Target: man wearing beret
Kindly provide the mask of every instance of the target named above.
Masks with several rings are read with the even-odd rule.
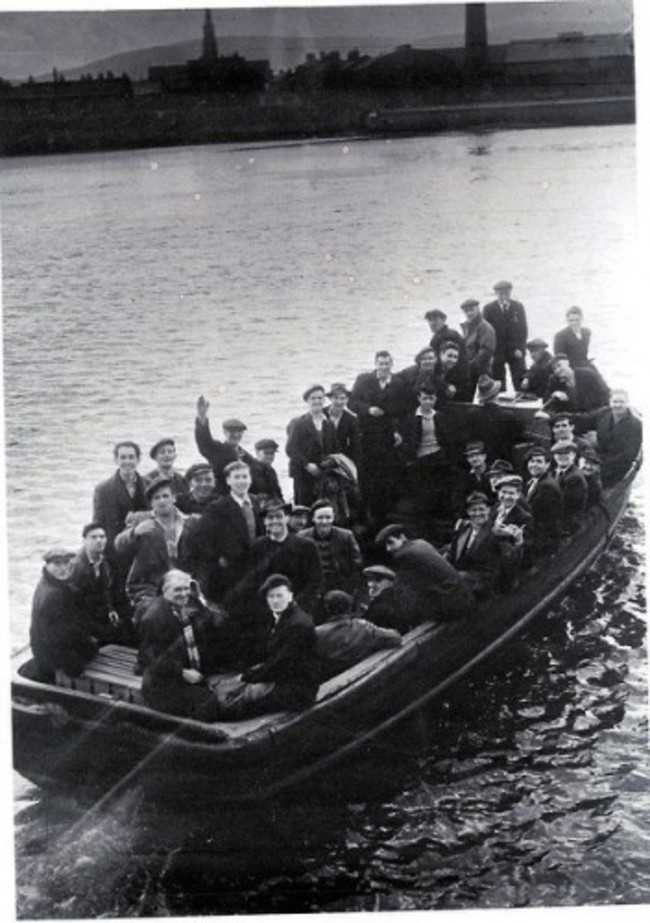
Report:
[[[303,393],[303,399],[308,406],[308,412],[294,420],[289,428],[286,452],[290,460],[289,473],[294,483],[294,503],[310,506],[317,499],[319,482],[322,474],[321,465],[326,456],[339,451],[336,429],[324,411],[325,391],[321,385],[312,385]]]
[[[176,499],[176,505],[183,513],[200,515],[204,512],[211,501],[218,499],[216,491],[216,481],[214,470],[208,462],[199,462],[190,466],[185,473],[185,478],[190,490]]]
[[[584,514],[586,507],[588,490],[584,475],[579,469],[576,463],[578,447],[573,443],[557,443],[550,448],[556,467],[555,477],[562,494],[562,535],[570,535],[579,529],[584,519]]]
[[[477,602],[495,592],[498,585],[501,560],[499,548],[490,523],[490,502],[486,493],[476,490],[470,493],[466,500],[467,520],[461,520],[454,533],[446,558],[456,569],[467,584]]]
[[[197,416],[195,422],[195,441],[200,454],[211,464],[214,470],[217,484],[217,492],[221,495],[227,495],[228,491],[224,475],[224,468],[233,461],[242,461],[250,467],[255,459],[241,446],[242,437],[247,428],[241,420],[234,418],[229,418],[223,421],[222,427],[224,434],[224,441],[212,438],[208,417],[209,403],[202,394],[197,400]]]
[[[505,389],[506,377],[506,366],[509,367],[514,390],[519,390],[525,370],[525,351],[528,332],[526,315],[523,303],[511,298],[512,286],[510,282],[503,280],[496,283],[493,288],[497,298],[483,307],[483,317],[495,329],[496,343],[492,369],[493,378],[502,381],[502,390]]]
[[[464,339],[461,333],[451,328],[447,325],[447,317],[446,313],[439,309],[430,309],[425,313],[424,318],[428,322],[430,330],[432,334],[430,345],[438,357],[442,346],[445,342],[452,342],[458,347],[461,364],[465,362],[464,348]]]
[[[176,508],[172,481],[162,478],[147,485],[146,497],[151,504],[151,510],[134,513],[127,521],[126,527],[116,538],[115,545],[118,552],[132,560],[126,582],[126,592],[133,609],[133,618],[136,628],[144,610],[150,601],[158,592],[162,576],[172,568],[190,569],[187,523],[189,519]]]
[[[547,392],[548,380],[552,372],[552,356],[548,349],[548,345],[542,338],[536,338],[529,341],[526,345],[531,357],[532,364],[524,373],[520,385],[521,391],[528,395],[542,399]]]
[[[466,319],[461,325],[468,364],[471,388],[473,392],[480,376],[491,372],[493,358],[496,346],[496,334],[491,324],[482,317],[479,302],[475,299],[470,298],[465,300],[460,306],[465,315]]]
[[[71,582],[76,552],[56,548],[49,551],[43,557],[44,564],[41,576],[33,595],[30,630],[30,642],[34,657],[31,678],[43,682],[54,683],[55,671],[59,669],[72,676],[79,675],[88,661],[95,655],[99,645],[78,605]]]
[[[254,446],[256,455],[256,459],[251,463],[251,475],[252,479],[251,492],[261,501],[275,497],[283,499],[283,496],[278,476],[273,464],[279,446],[277,442],[270,438],[264,438],[257,441]]]
[[[560,488],[551,471],[552,456],[550,450],[541,446],[533,446],[527,451],[526,460],[529,477],[525,487],[524,494],[533,517],[530,547],[533,558],[537,558],[555,551],[562,535],[562,496]]]
[[[149,455],[156,463],[157,467],[145,475],[145,482],[149,483],[162,478],[171,481],[177,501],[188,492],[188,482],[181,472],[174,468],[174,462],[176,458],[175,440],[170,437],[159,439],[150,450]]]

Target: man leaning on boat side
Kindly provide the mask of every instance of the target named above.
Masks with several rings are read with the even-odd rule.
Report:
[[[503,280],[495,283],[493,290],[497,297],[482,308],[483,317],[494,328],[496,340],[492,371],[494,378],[502,382],[502,390],[505,390],[506,378],[506,366],[509,367],[514,391],[519,390],[525,370],[525,354],[528,331],[525,309],[522,303],[511,298],[513,283]]]
[[[321,683],[358,663],[370,655],[380,650],[397,647],[402,644],[402,638],[399,632],[393,629],[382,628],[365,619],[353,615],[353,599],[349,594],[339,590],[333,590],[325,594],[324,601],[325,621],[316,628],[318,643],[318,653],[321,664]]]
[[[131,557],[131,563],[126,582],[126,591],[133,610],[133,619],[137,629],[140,618],[150,599],[156,596],[163,576],[171,568],[186,566],[188,562],[186,525],[189,519],[177,509],[174,502],[175,498],[171,481],[162,479],[149,484],[146,489],[146,495],[152,506],[151,510],[134,513],[123,531],[117,536],[115,544],[118,552]]]
[[[43,682],[54,683],[56,670],[62,670],[70,676],[77,676],[82,672],[84,665],[95,655],[99,645],[77,603],[75,593],[70,581],[74,566],[75,552],[53,548],[44,555],[42,573],[33,595],[30,629],[30,643],[34,657],[33,674],[30,678]]]
[[[173,568],[163,576],[162,595],[149,600],[139,623],[139,662],[143,669],[142,692],[145,703],[154,709],[176,715],[210,721],[216,720],[221,714],[220,706],[207,685],[206,678],[219,667],[223,643],[222,628],[225,616],[216,607],[208,605],[190,574]]]
[[[490,519],[490,502],[486,494],[475,489],[468,495],[466,503],[467,520],[461,520],[454,533],[446,558],[460,574],[477,602],[494,593],[499,583],[501,559],[497,541],[492,531]]]
[[[376,536],[375,543],[378,547],[383,547],[393,560],[397,576],[394,589],[400,606],[405,612],[405,620],[410,628],[428,619],[443,619],[462,616],[468,614],[473,604],[472,595],[466,583],[456,569],[428,542],[422,539],[408,539],[404,525],[395,523],[384,527]]]
[[[219,699],[222,717],[234,720],[272,711],[302,709],[314,701],[320,681],[320,666],[315,629],[311,617],[295,604],[292,583],[284,574],[271,574],[259,589],[259,595],[264,599],[268,618],[264,660],[244,672],[239,683],[233,689],[227,682],[223,688],[216,682],[213,694]]]
[[[409,625],[405,620],[406,615],[398,607],[394,587],[396,575],[393,570],[380,563],[363,568],[362,575],[366,582],[367,592],[367,600],[361,600],[358,606],[359,610],[363,617],[378,627],[393,629],[403,633],[409,629]]]
[[[104,528],[98,523],[88,523],[82,530],[83,546],[74,561],[71,582],[78,604],[85,617],[88,628],[101,645],[116,642],[121,639],[120,626],[120,619],[114,603],[114,581],[111,567],[105,556],[105,552],[107,540]]]
[[[611,486],[623,477],[638,454],[642,443],[642,422],[630,409],[628,393],[622,389],[613,389],[610,396],[609,406],[588,414],[574,415],[573,420],[578,430],[583,433],[594,430],[596,437],[596,447],[600,457],[602,482],[604,487]]]
[[[223,421],[222,426],[224,437],[223,441],[213,438],[210,428],[208,413],[210,405],[204,396],[200,395],[197,401],[197,415],[195,421],[195,441],[200,454],[210,463],[214,470],[217,484],[217,492],[221,495],[226,495],[228,491],[224,473],[226,466],[235,461],[243,461],[250,466],[254,461],[253,457],[240,445],[247,427],[241,420],[234,418],[229,418]]]

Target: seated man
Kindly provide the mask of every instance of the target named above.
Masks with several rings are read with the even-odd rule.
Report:
[[[557,547],[562,533],[562,497],[560,488],[551,472],[551,451],[541,446],[532,446],[528,451],[526,458],[529,475],[525,490],[525,497],[533,517],[530,547],[533,559],[553,553]]]
[[[322,571],[324,592],[332,590],[354,590],[362,564],[362,558],[358,543],[352,531],[334,525],[334,508],[329,500],[318,500],[312,505],[311,514],[313,526],[297,533],[314,541],[318,550]]]
[[[365,578],[367,587],[367,601],[362,602],[359,607],[365,619],[380,627],[394,629],[400,632],[407,632],[409,627],[397,605],[397,601],[394,590],[396,575],[394,571],[382,564],[367,566],[362,572],[362,576]]]
[[[440,347],[433,377],[434,386],[441,406],[449,402],[471,402],[473,398],[473,392],[466,364],[461,361],[462,349],[456,342],[444,341]]]
[[[222,426],[224,437],[223,441],[212,438],[208,417],[209,403],[202,394],[197,400],[197,416],[195,422],[195,441],[200,454],[207,460],[214,469],[217,485],[217,492],[222,495],[226,495],[229,491],[225,481],[224,469],[232,462],[239,461],[246,463],[250,467],[255,460],[241,445],[243,433],[248,429],[243,422],[235,418],[229,418],[223,421]]]
[[[54,548],[44,555],[42,574],[33,596],[30,630],[30,642],[34,658],[32,679],[42,682],[54,683],[55,671],[60,669],[72,676],[79,675],[88,661],[92,658],[98,649],[99,645],[76,602],[74,591],[70,582],[75,556],[74,552]]]
[[[264,661],[248,669],[241,677],[241,682],[234,687],[225,683],[222,691],[216,685],[214,693],[219,697],[222,717],[238,719],[277,710],[299,710],[314,702],[320,680],[320,665],[317,650],[317,637],[311,617],[296,605],[291,581],[283,574],[271,574],[258,590],[266,602],[268,621]]]
[[[152,506],[152,510],[135,513],[128,521],[126,528],[116,537],[115,544],[118,553],[131,556],[132,561],[126,581],[126,592],[133,609],[133,620],[136,627],[151,598],[156,596],[163,575],[172,568],[189,566],[188,531],[186,527],[189,519],[176,508],[172,483],[164,478],[156,482],[149,483],[146,489],[146,496]]]
[[[277,474],[273,465],[279,446],[275,440],[268,438],[257,440],[255,446],[256,458],[251,465],[251,475],[252,479],[251,492],[257,497],[260,502],[266,499],[275,498],[284,499]]]
[[[200,462],[190,466],[187,470],[185,476],[189,488],[187,492],[176,498],[176,505],[182,513],[200,515],[204,513],[209,503],[219,498],[216,492],[216,480],[213,467],[206,462]]]
[[[447,559],[459,573],[477,602],[485,598],[494,592],[499,582],[501,558],[497,542],[490,523],[490,503],[485,493],[474,491],[467,498],[467,513],[468,521],[461,521],[453,536],[449,550],[446,555]]]
[[[162,595],[149,600],[141,618],[139,629],[139,664],[143,671],[142,694],[147,705],[158,710],[176,715],[214,722],[221,714],[218,701],[209,688],[206,679],[219,666],[225,617],[218,609],[209,607],[189,574],[174,568],[165,574],[162,583]]]
[[[181,472],[174,468],[174,462],[177,454],[174,439],[168,437],[158,440],[148,453],[157,466],[145,476],[145,482],[150,483],[164,478],[171,481],[177,500],[188,493],[188,482]]]
[[[468,614],[473,604],[472,594],[460,574],[430,543],[420,539],[408,539],[404,525],[392,524],[383,528],[376,537],[375,544],[385,549],[395,562],[397,574],[395,592],[411,628],[427,619],[436,618],[459,617]]]
[[[601,502],[603,494],[603,487],[601,477],[601,464],[600,459],[596,451],[592,448],[588,448],[581,452],[578,463],[580,470],[583,474],[587,483],[587,495],[586,508],[588,509],[599,504]]]
[[[535,442],[549,448],[557,443],[575,443],[580,451],[587,448],[591,445],[588,439],[575,436],[575,426],[572,415],[561,411],[551,416],[544,411],[538,411],[535,415],[537,426],[536,432],[533,438]]]
[[[608,488],[622,478],[639,452],[642,442],[642,421],[630,410],[628,394],[625,390],[615,389],[611,394],[608,407],[604,407],[590,414],[575,416],[574,420],[582,433],[593,429],[596,433],[596,445],[601,461],[601,474],[603,486]]]
[[[290,505],[288,525],[289,532],[293,534],[298,534],[309,527],[311,520],[311,512],[309,507],[295,503]]]
[[[556,479],[562,493],[562,535],[569,535],[578,530],[583,522],[587,499],[587,485],[584,475],[577,466],[577,446],[573,443],[556,443],[551,450],[556,468]]]
[[[519,502],[522,493],[523,481],[519,475],[508,475],[497,481],[497,503],[492,512],[491,520],[493,534],[497,540],[501,559],[501,579],[499,587],[500,591],[507,591],[517,582],[519,570],[524,560],[524,555],[528,551],[532,535],[533,522],[531,513],[524,509]]]
[[[468,495],[473,492],[480,492],[484,494],[489,498],[492,493],[490,478],[487,463],[487,454],[483,442],[476,440],[466,443],[465,454],[469,470],[465,474],[464,492]]]
[[[321,683],[361,661],[371,654],[383,649],[397,647],[402,644],[401,634],[393,629],[380,628],[371,622],[353,615],[353,598],[346,593],[338,590],[332,590],[325,595],[324,602],[326,621],[316,628],[319,655],[321,663]]]
[[[547,388],[544,398],[546,410],[572,412],[588,412],[607,405],[609,397],[608,389],[599,374],[594,369],[580,367],[572,368],[566,355],[561,353],[554,356],[552,362],[552,373],[548,381]]]
[[[552,372],[552,363],[553,357],[548,349],[548,345],[542,338],[535,338],[526,344],[532,360],[531,366],[523,372],[520,388],[523,393],[532,397],[543,398],[547,391],[548,380]]]
[[[115,607],[113,592],[114,585],[112,569],[105,557],[107,539],[105,529],[99,523],[90,523],[82,529],[83,547],[74,560],[72,573],[70,582],[75,594],[77,604],[84,615],[90,633],[102,644],[117,642],[119,638],[120,619]]]

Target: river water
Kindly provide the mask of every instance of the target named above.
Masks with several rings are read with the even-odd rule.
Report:
[[[146,448],[167,433],[176,437],[181,468],[198,459],[192,437],[195,396],[206,393],[214,421],[235,415],[246,419],[248,445],[265,434],[283,442],[285,422],[301,411],[301,392],[313,381],[347,380],[371,366],[375,349],[388,346],[402,368],[428,339],[424,310],[441,306],[456,327],[465,297],[488,300],[495,279],[509,277],[526,305],[532,334],[552,338],[570,304],[582,304],[593,332],[592,352],[608,380],[628,386],[638,401],[642,341],[630,336],[635,227],[635,152],[633,127],[620,126],[288,145],[199,147],[5,160],[2,175],[8,567],[12,646],[18,649],[28,638],[29,604],[45,548],[76,543],[91,510],[92,486],[112,472],[111,447],[118,438],[134,438]],[[17,913],[24,918],[369,910],[640,904],[650,900],[650,862],[642,487],[638,483],[619,533],[603,559],[557,608],[447,700],[320,786],[251,813],[174,812],[131,789],[109,810],[88,811],[73,798],[47,796],[15,777]]]

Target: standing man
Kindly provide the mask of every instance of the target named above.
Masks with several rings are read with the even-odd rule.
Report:
[[[583,318],[583,310],[578,306],[571,306],[566,313],[567,326],[554,335],[554,354],[565,354],[572,369],[591,368],[591,363],[588,357],[591,334],[590,329],[582,326]]]
[[[556,468],[556,479],[562,494],[562,535],[569,535],[577,531],[580,527],[583,521],[587,502],[588,490],[584,475],[579,469],[576,463],[577,453],[577,446],[573,443],[556,443],[551,450]]]
[[[181,472],[174,468],[174,463],[177,453],[174,439],[168,437],[158,440],[148,453],[155,462],[157,467],[145,475],[145,481],[149,483],[163,478],[171,482],[177,500],[188,492],[188,482]]]
[[[525,370],[525,354],[528,332],[526,314],[522,303],[511,298],[512,285],[509,281],[501,280],[492,287],[497,297],[483,307],[483,317],[495,329],[496,343],[492,369],[493,376],[502,382],[502,390],[506,389],[506,365],[509,367],[514,391],[519,390]]]
[[[176,499],[176,505],[184,514],[196,514],[201,515],[211,501],[218,499],[216,491],[216,479],[212,466],[206,462],[200,462],[190,466],[186,471],[185,478],[190,490]]]
[[[308,404],[308,412],[292,421],[285,450],[290,460],[289,473],[294,483],[294,503],[309,506],[317,500],[319,480],[322,474],[321,464],[326,456],[338,451],[338,443],[335,427],[324,411],[325,391],[321,385],[312,385],[303,393],[303,400]]]
[[[34,661],[32,678],[38,681],[51,683],[55,682],[55,671],[60,669],[72,676],[79,675],[88,661],[95,655],[99,645],[77,604],[70,580],[74,565],[75,553],[61,549],[53,549],[44,554],[42,574],[33,596],[30,630],[30,640]]]
[[[105,529],[98,522],[85,525],[82,532],[83,547],[74,560],[71,581],[78,605],[83,613],[90,632],[101,645],[118,641],[119,615],[116,610],[113,598],[113,580],[112,571],[105,555],[107,541]]]
[[[326,412],[336,431],[339,449],[344,454],[353,461],[358,469],[361,463],[361,430],[358,416],[347,407],[351,393],[343,382],[334,382],[326,395],[330,401],[330,405],[326,408]]]
[[[454,330],[447,326],[447,316],[441,309],[431,309],[425,313],[424,318],[428,323],[432,335],[430,341],[430,345],[439,356],[442,345],[447,342],[453,342],[458,348],[461,360],[464,360],[464,340],[462,335],[458,331]]]
[[[356,582],[362,566],[362,558],[360,548],[352,531],[334,525],[335,514],[331,501],[323,499],[315,502],[311,509],[312,527],[306,529],[298,534],[314,541],[318,550],[323,576],[323,591],[340,590],[351,592],[356,588]]]
[[[393,358],[387,350],[379,350],[375,355],[375,371],[360,374],[353,385],[350,407],[359,416],[362,438],[362,462],[360,476],[360,485],[370,525],[381,523],[397,499],[399,464],[396,447],[400,445],[399,421],[408,408],[408,392],[401,378],[393,374]]]
[[[627,391],[615,388],[611,393],[608,406],[590,414],[574,418],[579,425],[582,432],[595,429],[597,448],[600,455],[602,483],[604,487],[610,486],[623,477],[636,457],[642,445],[642,422],[631,410]]]
[[[282,492],[277,473],[273,467],[273,463],[279,446],[277,442],[270,438],[262,438],[255,443],[256,458],[251,465],[251,475],[252,479],[251,492],[261,501],[275,497],[283,498]]]
[[[205,511],[190,533],[191,557],[194,564],[194,572],[203,592],[210,600],[219,601],[242,579],[247,570],[252,544],[263,532],[263,527],[258,500],[250,495],[251,479],[250,468],[245,462],[235,461],[228,464],[223,472],[228,493],[207,506]]]
[[[223,441],[212,438],[208,417],[209,403],[201,394],[197,400],[197,416],[195,422],[195,441],[200,454],[211,464],[214,470],[217,484],[217,491],[221,496],[229,493],[225,481],[224,470],[227,465],[234,461],[243,461],[250,467],[254,460],[250,454],[241,446],[243,434],[248,428],[241,420],[234,418],[229,418],[223,421],[222,427],[224,435]]]
[[[491,324],[482,317],[479,302],[475,299],[466,299],[461,305],[461,309],[465,314],[466,320],[461,325],[469,371],[470,384],[472,395],[480,376],[490,374],[496,346],[496,334]]]
[[[172,482],[164,479],[148,484],[146,495],[152,506],[151,510],[135,513],[130,519],[125,529],[117,536],[115,544],[118,552],[130,557],[132,561],[126,581],[126,592],[133,609],[133,616],[136,629],[144,610],[151,599],[157,595],[163,575],[170,569],[179,567],[185,569],[189,563],[188,558],[186,525],[187,517],[176,508]]]
[[[532,446],[527,453],[526,458],[529,477],[525,489],[524,496],[530,508],[533,519],[530,545],[533,559],[555,552],[562,534],[562,496],[560,488],[551,471],[551,453],[546,447]]]

